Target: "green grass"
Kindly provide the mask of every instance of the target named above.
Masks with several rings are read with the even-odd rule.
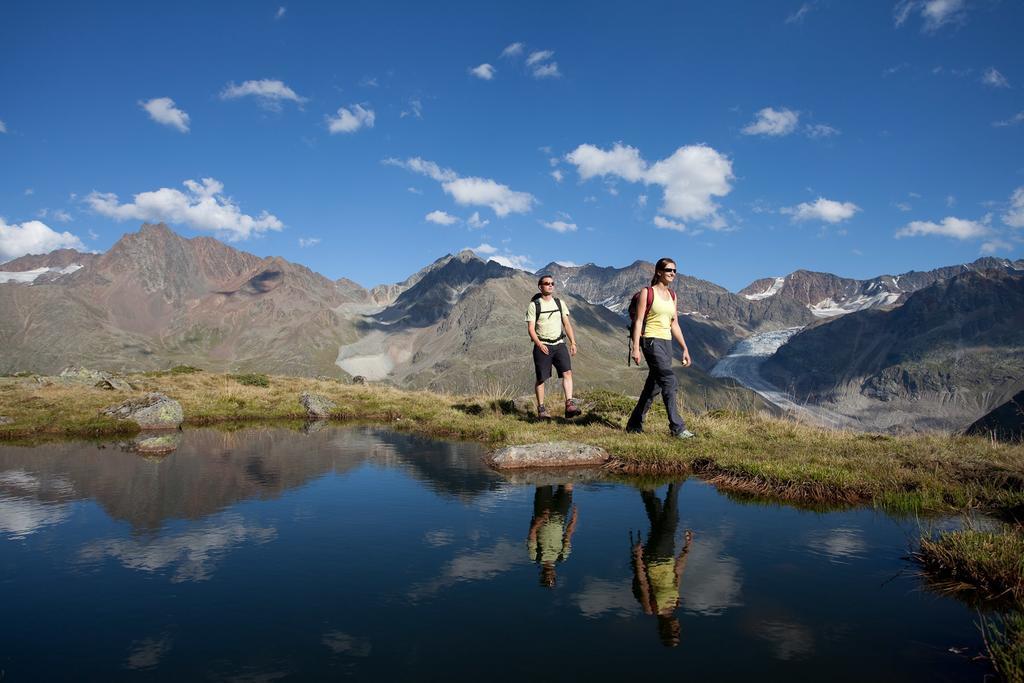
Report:
[[[1024,611],[1013,611],[983,622],[983,631],[991,663],[1003,681],[1010,683],[1024,683]]]
[[[370,422],[436,437],[472,440],[492,446],[554,440],[580,441],[605,448],[613,457],[613,470],[637,474],[698,474],[722,489],[737,495],[770,497],[811,505],[872,505],[897,513],[945,512],[977,508],[998,513],[1024,509],[1024,446],[995,443],[987,439],[938,435],[892,436],[830,431],[759,413],[720,411],[697,415],[684,412],[688,425],[700,438],[683,442],[669,438],[664,409],[657,405],[649,416],[645,435],[624,434],[623,428],[634,399],[607,391],[586,392],[579,397],[586,413],[575,420],[537,421],[530,408],[521,412],[507,395],[468,397],[282,376],[258,375],[255,384],[241,384],[235,375],[199,372],[127,376],[137,391],[128,393],[7,378],[0,380],[0,416],[12,417],[13,423],[0,426],[0,440],[130,433],[134,427],[98,415],[102,408],[147,391],[160,391],[180,401],[189,425],[245,420],[303,419],[306,413],[298,401],[302,390],[322,394],[337,404],[333,419]],[[559,406],[553,395],[548,405]]]
[[[236,381],[240,384],[248,386],[269,387],[270,382],[268,376],[264,374],[254,373],[247,373],[243,374],[237,374],[229,375],[230,378]]]

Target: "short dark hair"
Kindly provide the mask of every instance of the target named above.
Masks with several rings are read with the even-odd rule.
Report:
[[[550,274],[543,274],[539,277],[538,282],[537,281],[538,286],[542,284],[545,279],[550,279],[553,283],[554,281],[554,277]]]

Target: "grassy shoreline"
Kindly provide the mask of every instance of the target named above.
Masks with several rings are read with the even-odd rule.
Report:
[[[52,379],[0,378],[0,414],[13,420],[0,426],[0,442],[26,442],[52,438],[131,436],[137,427],[99,415],[102,408],[148,391],[160,391],[182,403],[187,427],[219,423],[305,419],[306,414],[298,399],[304,390],[324,395],[337,404],[331,419],[349,422],[370,422],[430,436],[477,441],[490,447],[553,440],[580,441],[605,448],[613,457],[612,469],[630,473],[693,473],[724,490],[763,495],[794,502],[871,505],[896,513],[950,512],[977,509],[1019,519],[1024,511],[1024,445],[994,443],[983,438],[936,435],[896,436],[830,431],[767,415],[717,411],[703,415],[683,414],[700,439],[681,441],[669,438],[663,408],[657,406],[649,417],[647,434],[630,436],[621,431],[634,399],[600,390],[582,394],[586,415],[573,421],[540,422],[517,408],[507,396],[457,396],[283,376],[271,376],[266,387],[245,385],[228,375],[199,372],[190,374],[150,373],[126,377],[137,390],[120,393]]]

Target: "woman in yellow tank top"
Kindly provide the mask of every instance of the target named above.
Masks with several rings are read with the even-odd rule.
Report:
[[[656,396],[660,393],[668,413],[670,432],[675,438],[691,438],[695,435],[687,429],[677,406],[677,381],[672,369],[672,339],[676,340],[682,348],[682,362],[684,367],[689,367],[691,360],[686,343],[678,323],[676,302],[674,293],[670,288],[675,280],[677,272],[675,262],[667,257],[657,261],[649,291],[640,293],[636,319],[633,325],[631,341],[631,356],[638,365],[642,354],[649,367],[649,373],[642,392],[626,426],[626,432],[639,433],[643,431],[643,421]]]

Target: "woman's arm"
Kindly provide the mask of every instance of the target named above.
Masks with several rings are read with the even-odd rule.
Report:
[[[633,324],[632,335],[632,357],[635,363],[639,365],[641,356],[640,349],[640,335],[642,324],[647,312],[647,303],[646,290],[638,299],[637,315]]]

